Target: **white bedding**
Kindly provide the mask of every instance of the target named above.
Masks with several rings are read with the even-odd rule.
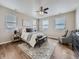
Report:
[[[22,32],[21,39],[22,37],[22,40],[28,43],[29,43],[33,48],[36,43],[36,40],[34,39],[36,39],[38,35],[45,35],[43,33],[31,32],[32,33],[28,32]]]
[[[37,38],[37,34],[33,34],[30,41],[29,42],[29,43],[33,48],[36,43],[36,40],[35,39]]]

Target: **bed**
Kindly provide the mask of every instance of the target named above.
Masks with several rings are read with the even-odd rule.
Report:
[[[22,40],[29,44],[31,47],[35,47],[37,44],[39,46],[47,40],[47,36],[45,34],[38,32],[30,32],[29,29],[27,33],[27,31],[22,31],[22,32],[21,36]]]
[[[29,55],[32,59],[50,59],[51,55],[53,54],[54,51],[54,49],[56,45],[53,43],[53,45],[52,45],[48,42],[47,37],[45,34],[39,32],[26,32],[26,31],[22,31],[22,34],[21,37],[23,41],[26,41],[24,43],[22,43],[17,46],[27,55]],[[43,42],[43,44],[40,47],[35,47],[36,44],[39,41],[43,39],[45,39],[45,42]],[[37,37],[41,37],[41,38],[38,40],[38,38]],[[28,44],[26,44],[27,42]],[[28,44],[30,44],[28,45]],[[29,45],[31,45],[29,46]],[[42,36],[42,37],[41,36]],[[37,40],[36,40],[37,39]],[[39,43],[38,43],[39,44]],[[30,47],[31,46],[31,47]]]

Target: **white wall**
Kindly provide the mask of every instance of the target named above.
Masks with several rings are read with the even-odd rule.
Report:
[[[5,17],[9,12],[10,11],[16,12],[12,10],[4,7],[0,6],[0,43],[3,42],[10,41],[12,38],[13,32],[7,31],[6,28],[5,21]],[[17,24],[17,28],[22,28],[22,20],[26,21],[27,24],[29,22],[31,26],[32,24],[32,20],[35,18],[30,17],[27,15],[17,12],[16,13],[16,18]]]
[[[79,29],[79,8],[77,8],[76,11],[76,29]]]

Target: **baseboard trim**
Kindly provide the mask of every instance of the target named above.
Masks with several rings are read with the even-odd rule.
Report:
[[[5,44],[12,42],[13,41],[8,41],[4,42],[0,42],[0,45]]]
[[[0,42],[0,45],[9,43],[18,41],[20,40],[10,40],[12,41]]]
[[[48,38],[56,40],[59,40],[56,38],[48,37]]]

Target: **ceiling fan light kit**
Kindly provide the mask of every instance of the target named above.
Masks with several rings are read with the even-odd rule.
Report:
[[[39,12],[40,15],[44,15],[44,12],[40,11]]]

